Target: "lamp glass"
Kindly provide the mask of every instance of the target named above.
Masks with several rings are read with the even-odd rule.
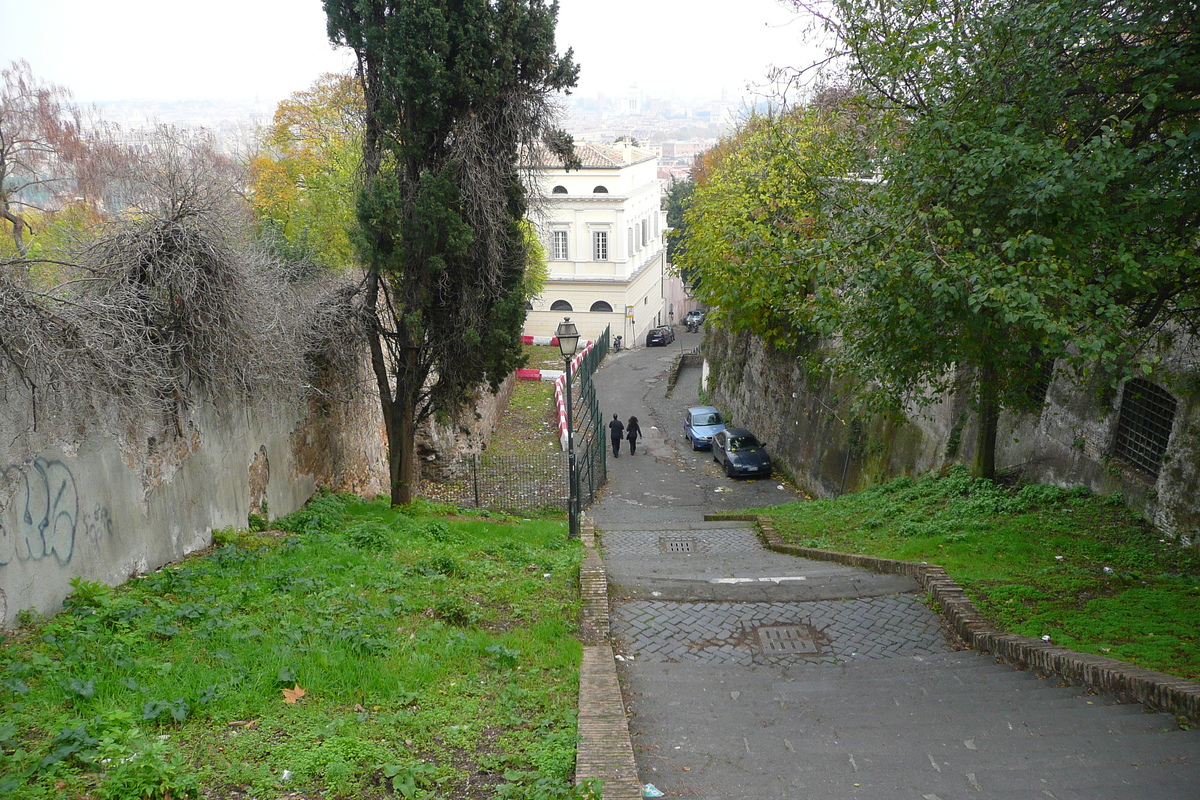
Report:
[[[573,356],[578,346],[579,333],[575,324],[570,321],[568,316],[558,326],[556,333],[561,353],[565,359]]]

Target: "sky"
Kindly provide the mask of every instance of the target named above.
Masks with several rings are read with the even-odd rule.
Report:
[[[272,104],[310,86],[323,72],[350,70],[354,62],[348,51],[335,49],[328,43],[321,0],[0,0],[0,66],[18,59],[28,60],[36,77],[68,88],[78,102],[204,100],[251,100]],[[650,97],[718,97],[724,89],[736,98],[748,84],[762,85],[771,66],[802,66],[815,59],[814,35],[792,9],[776,0],[561,0],[557,39],[560,52],[571,46],[582,69],[577,95],[621,94],[634,82]]]

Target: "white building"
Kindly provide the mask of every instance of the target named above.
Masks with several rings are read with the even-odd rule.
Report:
[[[613,336],[621,335],[626,345],[641,344],[649,327],[675,322],[674,309],[667,308],[665,221],[655,156],[651,152],[626,144],[608,145],[576,142],[576,150],[583,168],[567,172],[562,167],[536,170],[537,185],[531,189],[546,199],[543,219],[536,220],[545,246],[550,271],[542,295],[528,304],[524,333],[537,336],[552,335],[564,316],[570,316],[585,339],[596,339],[608,325]]]

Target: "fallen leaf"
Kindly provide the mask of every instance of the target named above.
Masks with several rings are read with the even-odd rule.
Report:
[[[258,724],[257,720],[235,720],[228,723],[228,727],[239,728],[245,728],[252,729],[257,728]]]
[[[366,713],[367,710],[360,704],[355,704],[354,711],[358,713]]]
[[[282,689],[284,703],[295,704],[306,695],[306,691],[297,685],[296,685],[291,689],[286,688]]]

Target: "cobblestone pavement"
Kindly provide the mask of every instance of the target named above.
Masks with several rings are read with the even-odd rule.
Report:
[[[646,661],[693,662],[707,664],[824,664],[949,652],[938,617],[922,604],[920,596],[897,595],[857,600],[796,603],[676,603],[636,601],[619,604],[612,628],[623,655]]]
[[[754,531],[744,524],[740,528],[661,531],[605,531],[601,539],[605,554],[611,556],[683,553],[690,553],[706,555],[755,551],[761,551],[762,547]]]

